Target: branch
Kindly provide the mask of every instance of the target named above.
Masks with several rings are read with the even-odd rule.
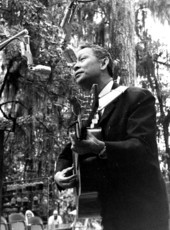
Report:
[[[170,64],[163,62],[155,60],[152,60],[155,62],[159,64],[166,65],[164,66],[170,67]]]
[[[21,105],[25,108],[26,108],[24,104],[19,101],[6,101],[8,102],[1,103],[0,106],[1,108],[4,104],[5,105],[9,103],[17,103]]]
[[[9,118],[7,114],[3,111],[1,107],[0,106],[0,110],[5,118],[9,120]]]
[[[38,122],[45,128],[48,133],[50,132],[50,130],[41,120],[36,117],[35,117]]]

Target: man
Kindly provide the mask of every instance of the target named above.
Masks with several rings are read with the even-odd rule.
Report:
[[[53,213],[53,215],[49,217],[48,222],[48,230],[54,230],[58,228],[58,226],[62,224],[63,223],[62,219],[60,215],[58,215],[58,211],[56,210],[54,210]]]
[[[28,225],[30,225],[29,220],[31,217],[34,217],[34,213],[30,210],[27,210],[25,213],[25,219],[26,225],[30,226]]]
[[[87,132],[86,139],[82,140],[77,139],[75,135],[71,134],[70,137],[71,142],[60,155],[58,161],[55,179],[59,187],[64,189],[75,186],[76,175],[69,175],[72,169],[72,151],[79,153],[80,163],[84,168],[84,174],[90,174],[94,179],[94,172],[91,172],[92,167],[88,166],[86,159],[90,154],[97,157],[93,169],[100,180],[98,181],[97,186],[102,209],[101,208],[102,223],[105,230],[168,230],[168,203],[165,185],[160,172],[156,140],[156,124],[155,101],[154,97],[148,90],[135,87],[128,87],[119,97],[107,105],[101,110],[102,116],[98,124],[102,129],[102,140],[97,139],[93,134]],[[77,61],[74,67],[75,77],[75,82],[84,89],[90,90],[93,84],[98,84],[99,92],[99,106],[102,98],[112,90],[116,90],[118,86],[112,77],[112,61],[109,53],[101,47],[94,45],[85,45],[81,46],[77,54]],[[97,161],[100,167],[95,166]]]

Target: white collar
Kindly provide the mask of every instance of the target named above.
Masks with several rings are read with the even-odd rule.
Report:
[[[99,94],[99,99],[104,96],[111,91],[113,84],[113,80],[111,80],[102,90]]]

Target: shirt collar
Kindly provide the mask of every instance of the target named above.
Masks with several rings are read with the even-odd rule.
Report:
[[[99,94],[99,98],[103,97],[105,95],[110,92],[113,86],[113,80],[111,80],[102,90]]]

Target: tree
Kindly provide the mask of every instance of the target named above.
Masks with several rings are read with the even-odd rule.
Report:
[[[135,68],[136,64],[135,63],[135,53],[134,46],[135,48],[134,37],[134,27],[135,23],[134,10],[132,1],[125,0],[119,1],[112,0],[112,4],[111,25],[110,32],[111,36],[110,40],[111,44],[111,49],[113,57],[113,60],[117,60],[120,62],[119,65],[119,76],[121,77],[121,81],[129,85],[134,85],[135,83],[135,77],[136,73]]]

